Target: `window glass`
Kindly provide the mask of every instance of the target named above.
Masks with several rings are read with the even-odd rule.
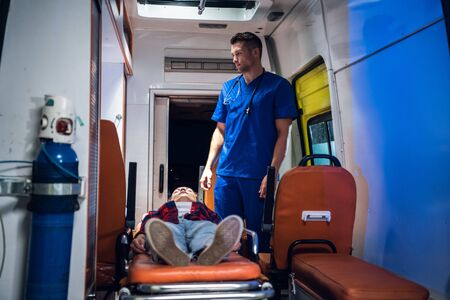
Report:
[[[310,125],[309,128],[311,138],[312,154],[329,154],[329,147],[328,138],[327,127],[325,122],[321,122],[319,123]],[[327,159],[314,159],[314,165],[328,165],[329,163]]]
[[[330,154],[335,156],[335,144],[334,139],[333,126],[331,118],[331,113],[329,112],[324,114],[317,116],[309,120],[308,125],[308,131],[310,139],[310,148],[311,154]],[[330,165],[330,161],[327,159],[314,159],[314,165]]]

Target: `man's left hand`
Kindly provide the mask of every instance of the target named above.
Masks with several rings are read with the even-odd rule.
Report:
[[[259,197],[263,199],[265,199],[266,195],[267,183],[267,174],[263,179],[260,186],[259,193]]]

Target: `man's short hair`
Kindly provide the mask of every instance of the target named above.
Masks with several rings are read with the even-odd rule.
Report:
[[[242,33],[236,33],[230,40],[230,44],[233,45],[239,42],[243,42],[245,46],[249,49],[253,49],[257,48],[260,49],[260,58],[262,54],[262,43],[260,38],[256,35],[250,32],[244,32]]]

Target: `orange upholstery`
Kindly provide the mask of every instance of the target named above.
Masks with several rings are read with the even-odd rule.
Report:
[[[260,274],[260,270],[258,265],[239,255],[232,253],[228,260],[216,265],[210,266],[204,266],[193,264],[188,266],[180,267],[153,263],[150,256],[143,254],[137,255],[133,260],[129,268],[128,282],[132,284],[140,283],[157,284],[200,282],[233,281],[245,281],[259,278]]]
[[[106,120],[100,120],[100,144],[99,167],[98,213],[97,238],[97,261],[99,266],[104,266],[100,269],[105,269],[105,264],[115,264],[115,245],[117,236],[123,231],[125,222],[126,188],[124,163],[117,134],[116,128],[113,122]]]
[[[356,185],[352,176],[346,169],[329,166],[309,166],[295,168],[285,173],[278,186],[274,210],[274,227],[271,241],[276,267],[283,270],[287,268],[287,253],[289,245],[294,241],[300,239],[326,239],[332,241],[336,246],[338,253],[350,254],[351,249],[356,200]],[[331,222],[305,222],[301,221],[302,211],[331,211]],[[322,246],[302,246],[299,250],[316,251],[330,251]]]
[[[408,280],[401,278],[394,274],[381,268],[346,254],[302,254],[294,255],[292,263],[292,270],[295,274],[296,278],[296,284],[312,294],[316,294],[325,299],[344,299],[348,300],[365,299],[395,299],[424,300],[428,298],[428,291],[424,288],[417,284]]]

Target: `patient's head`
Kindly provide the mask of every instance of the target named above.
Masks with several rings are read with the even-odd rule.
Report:
[[[177,202],[195,202],[197,199],[197,195],[191,188],[185,187],[178,187],[173,191],[171,196],[171,200]]]

